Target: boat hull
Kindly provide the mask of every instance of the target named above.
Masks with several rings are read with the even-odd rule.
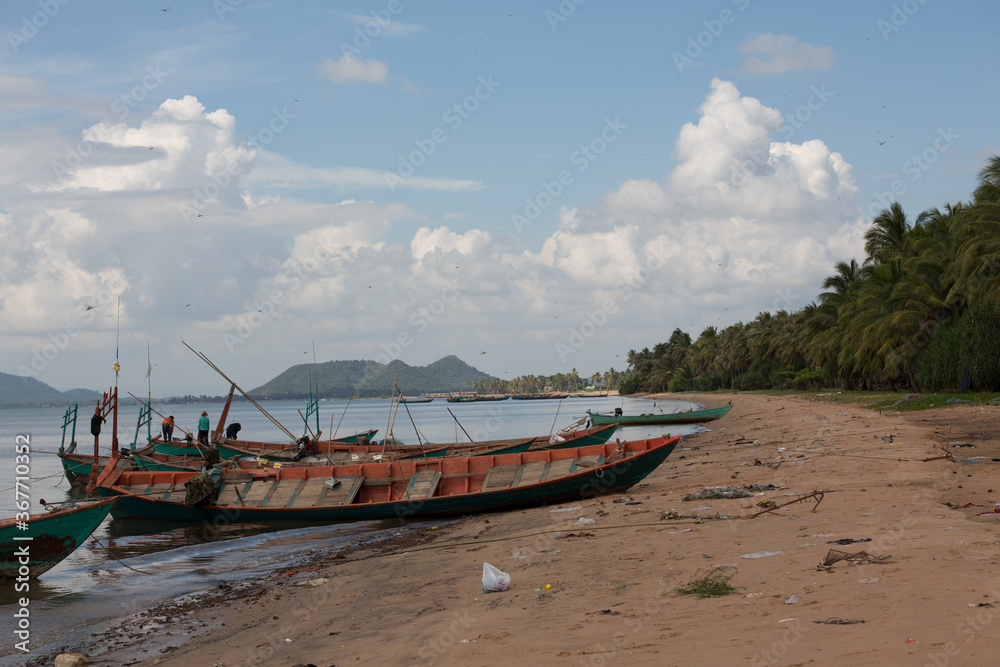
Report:
[[[27,529],[19,529],[15,519],[0,521],[0,578],[15,578],[23,575],[22,566],[27,568],[28,576],[35,577],[47,571],[63,560],[85,541],[103,521],[115,503],[115,497],[98,502],[31,516],[27,522]],[[26,565],[19,560],[24,556],[18,555],[27,547]]]
[[[625,490],[642,480],[670,455],[680,438],[675,436],[631,443],[617,443],[566,450],[529,452],[488,457],[472,457],[422,462],[317,467],[298,471],[302,487],[309,478],[362,479],[397,496],[413,482],[413,476],[426,469],[444,471],[451,491],[476,475],[487,478],[491,468],[501,466],[551,465],[560,460],[576,462],[603,452],[612,456],[620,449],[624,457],[549,480],[542,478],[537,482],[465,493],[447,493],[421,498],[375,500],[324,507],[263,507],[252,503],[196,506],[162,500],[162,495],[131,494],[127,489],[147,484],[160,484],[168,497],[171,492],[161,485],[168,484],[173,489],[190,477],[175,477],[172,483],[166,475],[122,479],[122,485],[112,483],[99,487],[101,495],[120,496],[112,516],[119,518],[155,518],[205,522],[282,521],[346,522],[368,520],[441,517],[520,508],[541,504],[573,501]],[[628,449],[636,443],[654,443],[641,448]],[[292,468],[280,472],[290,477],[296,473]],[[296,501],[294,494],[286,504],[293,505]],[[390,475],[384,481],[374,475]]]
[[[721,407],[695,411],[661,414],[648,414],[627,416],[623,415],[603,415],[586,411],[594,425],[602,425],[617,424],[622,427],[628,426],[681,424],[694,423],[702,423],[716,420],[728,413],[733,405],[729,404]]]

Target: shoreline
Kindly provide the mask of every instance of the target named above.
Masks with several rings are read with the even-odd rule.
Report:
[[[567,505],[470,516],[419,532],[407,540],[360,546],[338,558],[318,556],[312,568],[274,577],[249,594],[221,594],[183,618],[203,632],[142,659],[128,648],[96,655],[97,641],[75,649],[99,663],[179,665],[368,664],[377,655],[381,664],[505,664],[504,655],[530,652],[536,664],[692,664],[703,660],[707,645],[714,663],[931,664],[939,657],[967,664],[991,662],[1000,624],[992,623],[1000,609],[1000,516],[978,516],[1000,499],[1000,484],[989,465],[1000,458],[1000,439],[994,432],[1000,407],[955,406],[910,413],[877,412],[807,397],[734,394],[688,394],[708,406],[733,399],[733,409],[704,432],[685,437],[667,462],[626,494],[612,494]],[[716,566],[732,566],[737,594],[701,600],[675,595],[674,589]],[[754,495],[737,499],[683,500],[706,487],[756,485]],[[483,594],[479,587],[484,561],[512,575],[509,591]],[[816,569],[832,549],[878,557],[856,566],[844,561]],[[810,498],[761,514],[763,500],[779,505],[823,490],[819,503]],[[941,459],[945,445],[956,460]]]

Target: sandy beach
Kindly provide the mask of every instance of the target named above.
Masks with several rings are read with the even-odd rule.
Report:
[[[684,438],[666,463],[629,492],[562,505],[467,517],[401,540],[386,540],[238,590],[226,590],[182,608],[152,610],[127,621],[120,636],[69,649],[89,655],[88,664],[156,664],[165,667],[260,665],[500,665],[525,660],[537,665],[994,665],[1000,621],[1000,514],[985,516],[1000,501],[998,407],[953,406],[918,412],[874,411],[815,398],[714,394],[690,397],[711,407],[733,400],[733,409],[707,432]],[[728,567],[737,593],[705,600],[676,594],[675,589],[717,567]],[[480,587],[484,561],[511,574],[510,590],[484,594]],[[750,497],[684,500],[707,487],[749,487]],[[849,558],[818,568],[831,551],[869,555],[853,564]],[[158,630],[142,633],[155,616]]]

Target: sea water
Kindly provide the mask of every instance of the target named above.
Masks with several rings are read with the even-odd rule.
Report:
[[[108,517],[87,542],[56,567],[30,583],[31,647],[36,655],[45,645],[86,635],[106,620],[126,616],[158,602],[241,578],[266,577],[320,552],[330,553],[371,539],[384,539],[407,529],[394,522],[367,522],[321,526],[298,524],[233,524],[209,533],[190,523],[135,519],[117,520]],[[610,396],[539,400],[450,403],[440,397],[429,403],[397,404],[385,399],[320,401],[318,416],[309,414],[309,429],[338,437],[377,428],[376,440],[388,433],[407,444],[454,442],[536,436],[549,433],[586,418],[586,410],[608,413],[621,406],[625,415],[678,411],[700,406],[683,401],[658,401]],[[94,439],[89,430],[94,405],[79,405],[74,435],[72,426],[62,429],[66,407],[0,409],[0,518],[15,515],[15,476],[25,469],[15,467],[15,446],[28,443],[28,482],[19,489],[28,496],[33,513],[44,511],[41,502],[58,503],[81,497],[69,485],[55,451],[76,439],[78,452],[92,454]],[[238,401],[231,405],[226,423],[240,422],[239,439],[288,442],[305,433],[306,401],[264,401],[259,404],[266,414],[248,402]],[[183,437],[185,430],[196,435],[199,413],[206,411],[214,431],[224,405],[220,403],[170,405],[154,402],[151,426],[138,424],[139,404],[122,401],[118,413],[117,436],[121,447],[142,447],[150,433],[157,435],[164,415],[175,417],[174,437]],[[704,430],[699,425],[634,426],[618,430],[613,438],[636,439],[658,436],[666,429],[675,435]],[[0,590],[0,614],[13,613],[21,596],[8,580]],[[13,638],[0,644],[0,664],[18,664],[27,657],[15,651]],[[109,454],[113,426],[109,419],[101,429],[100,453]]]

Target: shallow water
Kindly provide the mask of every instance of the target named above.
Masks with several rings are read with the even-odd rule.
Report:
[[[112,520],[109,516],[86,544],[30,585],[31,647],[36,655],[44,644],[87,635],[105,619],[125,615],[161,601],[236,579],[267,576],[321,549],[330,552],[401,531],[397,526],[371,522],[330,526],[233,524],[207,536],[200,524],[138,520]],[[685,401],[657,401],[654,409],[649,400],[614,397],[554,400],[448,403],[442,398],[426,404],[400,405],[392,417],[388,399],[320,402],[319,427],[326,434],[344,435],[378,427],[377,439],[383,437],[390,423],[392,435],[408,444],[523,437],[549,433],[586,416],[586,410],[608,413],[621,406],[626,414],[689,409]],[[15,444],[19,435],[26,436],[31,450],[29,495],[33,512],[43,511],[39,501],[64,502],[79,495],[71,491],[55,451],[72,440],[61,428],[65,408],[0,408],[0,470],[0,518],[15,515]],[[289,436],[251,405],[242,401],[231,408],[227,423],[241,422],[240,438],[267,441],[290,441]],[[195,428],[200,411],[207,410],[214,428],[223,404],[153,405],[153,410],[174,416],[178,426],[174,436]],[[294,436],[302,435],[305,402],[262,402],[263,407]],[[147,428],[137,429],[138,405],[124,405],[119,409],[118,436],[121,447],[146,442]],[[92,453],[93,439],[89,432],[90,406],[80,406],[76,432],[79,451]],[[0,614],[12,613],[18,600],[11,581],[0,585]],[[616,432],[614,438],[637,439],[659,435],[663,427],[632,427]],[[14,654],[14,638],[0,644],[0,665],[21,664],[26,658]],[[110,452],[112,424],[103,426],[101,453]],[[697,425],[671,425],[672,434],[694,433],[704,429]],[[152,430],[157,433],[162,418],[154,414]],[[310,428],[316,430],[316,420],[310,417]]]

